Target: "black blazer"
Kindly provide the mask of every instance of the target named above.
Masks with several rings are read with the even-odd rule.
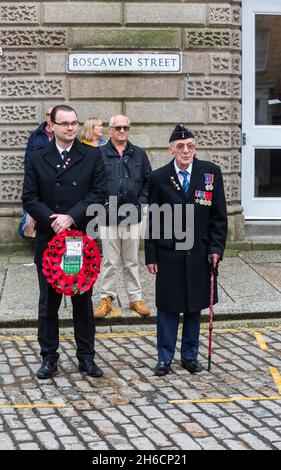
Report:
[[[156,304],[160,309],[170,312],[196,311],[208,307],[210,296],[210,277],[208,259],[208,254],[218,254],[223,255],[227,236],[227,214],[222,175],[219,167],[211,162],[199,160],[194,158],[190,184],[187,195],[183,190],[176,174],[173,160],[167,165],[153,172],[150,179],[149,196],[149,205],[154,204],[160,205],[169,204],[172,209],[172,220],[170,224],[174,225],[174,208],[175,204],[182,206],[183,231],[187,228],[184,215],[186,204],[194,204],[194,244],[191,249],[180,251],[176,250],[176,244],[179,240],[174,236],[170,239],[165,238],[164,221],[160,222],[160,239],[156,240],[149,238],[145,240],[145,248],[146,264],[158,263],[158,274],[156,280]],[[198,204],[195,198],[195,190],[207,191],[205,177],[206,173],[214,175],[214,182],[212,191],[212,205]],[[148,234],[152,233],[152,222],[149,216]],[[215,292],[215,303],[217,300],[217,292]]]
[[[42,149],[31,153],[25,174],[22,195],[23,207],[36,221],[35,263],[41,264],[43,252],[48,242],[55,234],[51,227],[53,221],[49,216],[55,213],[68,214],[74,219],[76,229],[81,230],[85,233],[88,220],[86,216],[86,211],[89,205],[95,203],[104,204],[107,197],[104,165],[99,149],[84,146],[76,138],[70,152],[70,164],[64,169],[62,163],[62,159],[53,140]]]

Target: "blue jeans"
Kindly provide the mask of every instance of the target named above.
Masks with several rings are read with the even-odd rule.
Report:
[[[165,312],[159,309],[157,311],[157,340],[158,360],[161,361],[169,362],[173,359],[175,352],[180,314]],[[184,312],[181,348],[181,358],[187,360],[197,360],[199,348],[200,322],[200,311],[195,312],[185,313]]]

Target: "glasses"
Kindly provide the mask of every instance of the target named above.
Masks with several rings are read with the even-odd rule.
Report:
[[[128,132],[130,129],[130,127],[128,126],[111,126],[111,128],[118,132],[120,132],[123,128],[124,132]]]
[[[176,145],[176,149],[180,151],[184,150],[186,147],[188,151],[191,152],[195,150],[195,145],[193,144],[188,144],[180,143]]]
[[[62,122],[60,123],[53,121],[53,123],[64,128],[75,127],[78,125],[78,121],[68,122]]]

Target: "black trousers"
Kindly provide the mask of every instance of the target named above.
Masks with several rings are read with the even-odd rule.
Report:
[[[41,351],[41,355],[44,361],[49,360],[56,362],[59,356],[57,351],[59,347],[59,325],[58,312],[62,298],[62,294],[58,294],[47,281],[42,272],[42,268],[37,265],[37,270],[40,290],[39,307],[38,339]],[[86,359],[93,359],[95,352],[94,347],[95,325],[93,313],[93,307],[91,298],[92,294],[92,289],[81,295],[71,296],[73,311],[74,333],[77,349],[77,357],[80,362]]]

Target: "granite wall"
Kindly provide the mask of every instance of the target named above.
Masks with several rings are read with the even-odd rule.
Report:
[[[130,117],[132,124],[131,140],[147,149],[154,169],[169,160],[166,149],[171,130],[176,122],[183,122],[193,130],[198,142],[198,156],[213,161],[221,166],[224,176],[230,226],[229,239],[233,241],[244,238],[244,224],[240,199],[240,178],[241,66],[241,10],[239,1],[188,1],[77,1],[18,1],[0,2],[0,44],[3,54],[0,59],[0,242],[9,237],[11,241],[18,240],[16,230],[18,217],[21,211],[20,201],[23,173],[23,154],[29,133],[43,120],[45,109],[48,104],[70,103],[77,110],[81,123],[89,116],[98,115],[106,122],[113,113],[124,112]],[[67,73],[68,52],[92,52],[96,51],[163,52],[181,52],[183,57],[183,68],[180,74],[135,74]]]

